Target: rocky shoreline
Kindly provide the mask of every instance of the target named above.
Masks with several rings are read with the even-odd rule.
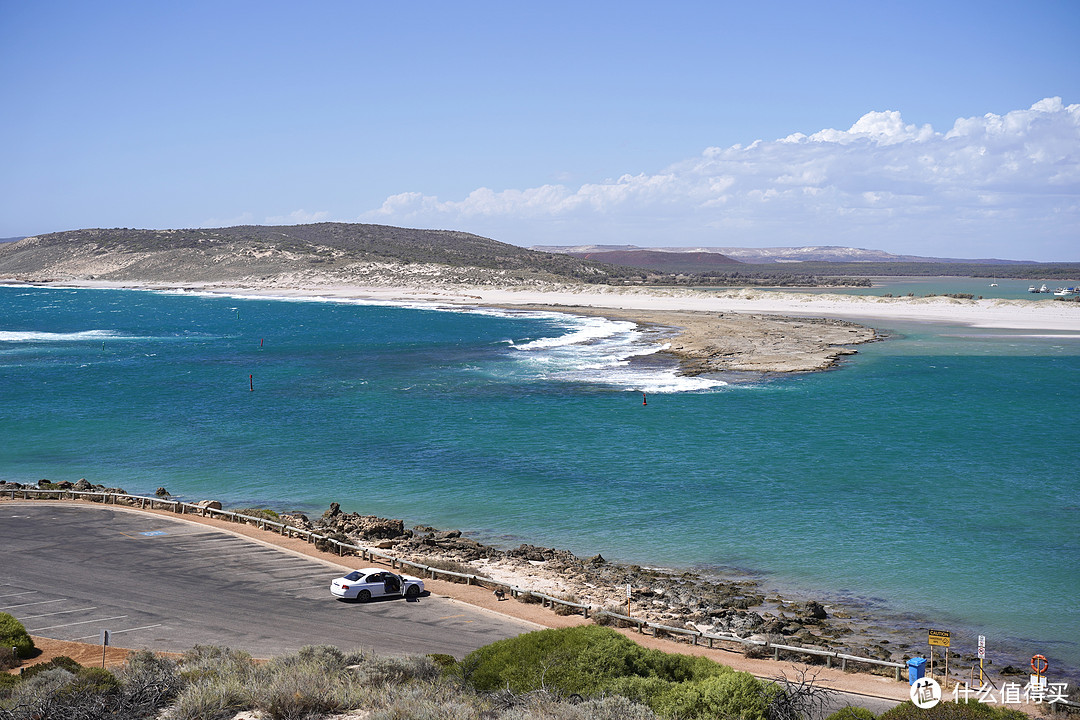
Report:
[[[795,602],[763,591],[756,581],[715,578],[692,572],[680,572],[607,561],[600,555],[582,559],[569,551],[524,544],[508,549],[483,544],[457,530],[443,530],[424,525],[406,528],[404,521],[344,511],[335,502],[320,516],[312,518],[302,512],[278,512],[265,508],[246,508],[233,511],[285,523],[300,529],[313,531],[338,541],[387,551],[407,560],[490,579],[623,614],[627,611],[625,588],[630,583],[633,593],[629,610],[633,617],[670,626],[798,645],[819,646],[883,660],[893,659],[893,653],[883,644],[861,635],[850,623],[850,613],[814,600]],[[108,488],[82,479],[74,483],[43,480],[34,485],[0,481],[0,492],[22,489],[68,490],[128,494],[123,488]],[[221,502],[209,500],[196,503],[220,510]],[[176,499],[162,487],[155,494],[161,498]]]
[[[621,614],[627,614],[626,584],[631,584],[630,616],[653,623],[779,644],[824,649],[866,658],[903,663],[910,657],[927,656],[926,629],[931,626],[928,620],[909,617],[886,617],[880,610],[831,598],[789,597],[755,579],[723,577],[716,573],[648,567],[610,561],[598,554],[584,559],[567,550],[541,547],[525,543],[511,549],[486,545],[457,530],[444,530],[421,524],[408,529],[403,520],[342,511],[338,503],[333,503],[321,516],[312,518],[302,512],[275,513],[277,521],[324,534],[339,541],[387,551],[402,559],[469,574]],[[992,671],[1005,678],[1026,677],[1026,660],[1018,653],[1006,653],[1003,647],[996,655],[998,662]],[[954,674],[980,662],[972,647],[969,653],[953,653]],[[891,676],[892,668],[866,664],[863,670]],[[810,664],[823,663],[822,657],[806,654],[797,659]],[[753,658],[766,651],[752,647],[745,652]],[[1073,677],[1073,670],[1063,671],[1066,676]]]
[[[857,352],[852,346],[883,339],[874,329],[842,319],[801,317],[754,313],[710,312],[687,310],[625,309],[556,305],[518,305],[511,309],[553,311],[579,315],[599,316],[615,320],[627,320],[661,332],[659,340],[667,346],[663,352],[678,360],[682,374],[691,376],[719,372],[785,373],[818,371],[834,367],[841,358]]]
[[[788,644],[828,648],[875,659],[902,661],[905,644],[883,638],[878,640],[861,631],[852,609],[832,606],[816,600],[792,600],[764,591],[757,581],[725,579],[688,571],[683,572],[612,562],[598,554],[588,558],[579,557],[569,551],[524,544],[508,549],[483,544],[457,530],[444,530],[422,525],[407,529],[402,520],[344,512],[336,502],[322,516],[312,519],[301,513],[281,513],[280,521],[325,534],[340,541],[386,550],[408,560],[488,578],[623,614],[627,611],[625,586],[632,585],[631,616],[670,626]]]
[[[753,579],[731,579],[712,573],[656,568],[609,561],[599,554],[585,559],[567,551],[524,543],[513,549],[484,544],[456,530],[444,530],[421,524],[408,529],[403,520],[343,511],[335,502],[321,515],[313,518],[302,512],[280,512],[267,508],[232,508],[233,512],[284,523],[300,529],[313,531],[338,541],[390,552],[399,558],[434,567],[469,574],[621,614],[627,614],[626,584],[633,588],[629,608],[631,617],[662,625],[779,644],[826,649],[856,656],[903,663],[909,657],[926,655],[925,628],[921,622],[892,623],[866,607],[823,598],[814,599],[786,597]],[[95,485],[83,478],[77,482],[41,480],[34,485],[0,480],[0,492],[23,489],[70,490],[128,495],[124,489]],[[1026,671],[1005,663],[995,670],[1000,676],[1023,676]],[[955,667],[979,663],[975,654],[956,655]],[[221,502],[205,500],[194,504],[221,510]],[[823,662],[819,656],[803,655],[798,659],[812,664]],[[868,670],[892,676],[891,669],[867,665]],[[155,494],[164,499],[179,499],[160,487]],[[1022,659],[999,656],[999,660],[1023,664]],[[748,657],[762,655],[760,648],[749,648]]]
[[[387,551],[402,559],[513,585],[621,614],[627,614],[625,587],[630,583],[633,596],[628,610],[633,617],[664,625],[775,643],[826,648],[864,657],[902,662],[911,644],[869,635],[851,609],[813,600],[792,600],[763,590],[757,581],[726,579],[688,571],[676,571],[608,561],[600,555],[582,559],[569,551],[524,544],[508,549],[484,544],[463,534],[460,530],[444,530],[424,525],[407,528],[403,520],[342,511],[338,503],[334,503],[317,518],[298,512],[278,512],[264,508],[234,509],[239,513],[269,519],[318,533],[337,541]],[[203,501],[207,506],[218,507],[218,501]]]

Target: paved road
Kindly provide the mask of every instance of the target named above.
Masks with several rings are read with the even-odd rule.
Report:
[[[440,597],[427,596],[415,601],[392,599],[361,604],[340,602],[328,593],[329,581],[342,573],[329,564],[288,553],[211,528],[160,516],[119,510],[43,503],[0,504],[0,610],[18,618],[31,634],[54,639],[99,642],[101,629],[109,629],[115,646],[182,652],[197,644],[226,645],[261,658],[293,651],[310,644],[331,644],[346,650],[362,648],[388,654],[440,652],[459,657],[485,644],[532,630],[534,626]]]

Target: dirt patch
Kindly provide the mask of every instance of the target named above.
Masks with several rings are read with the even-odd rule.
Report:
[[[66,656],[85,666],[92,667],[101,667],[103,659],[102,646],[75,642],[56,640],[36,636],[32,636],[37,652],[33,657],[24,659],[19,667],[6,670],[10,674],[18,674],[22,669],[47,662],[57,657]],[[110,646],[105,648],[104,657],[104,666],[110,668],[121,666],[134,651],[127,649]]]

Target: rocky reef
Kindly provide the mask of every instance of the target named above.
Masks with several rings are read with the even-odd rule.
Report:
[[[280,520],[299,528],[319,532],[339,541],[389,551],[406,560],[454,569],[621,613],[627,613],[626,586],[631,585],[630,613],[635,617],[670,626],[802,646],[823,646],[881,660],[900,660],[906,643],[872,637],[856,620],[856,609],[833,606],[815,599],[793,601],[765,591],[754,580],[727,580],[696,572],[682,572],[608,561],[599,554],[584,559],[569,551],[526,544],[508,549],[487,545],[465,536],[460,530],[445,530],[423,525],[406,528],[404,521],[342,511],[336,502],[314,520],[301,513],[282,513]]]

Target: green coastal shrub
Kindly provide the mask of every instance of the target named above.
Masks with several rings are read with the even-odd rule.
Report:
[[[724,718],[728,720],[766,720],[766,712],[771,694],[766,688],[775,688],[763,684],[750,674],[742,672],[732,672],[721,676],[714,676],[697,681],[672,683],[667,691],[660,694],[654,701],[645,701],[661,716],[685,718]]]
[[[630,666],[640,648],[614,631],[596,626],[581,626],[572,628],[533,632],[493,643],[469,654],[458,666],[465,680],[482,693],[507,689],[515,693],[523,693],[543,688],[552,688],[564,694],[593,694],[601,690],[603,684],[621,676],[635,674]]]
[[[25,681],[40,673],[57,668],[61,668],[75,674],[83,667],[78,662],[67,656],[57,656],[47,662],[25,667],[20,671],[20,675]]]
[[[999,707],[972,700],[968,702],[942,702],[932,708],[920,709],[909,700],[883,713],[877,720],[1030,720],[1027,715],[1017,710],[1005,707]]]
[[[88,667],[81,667],[75,675],[74,679],[63,689],[62,695],[75,701],[79,698],[95,695],[102,696],[116,695],[120,688],[120,682],[112,672],[104,668]]]
[[[79,666],[74,673],[62,666],[72,662],[66,657],[67,663],[57,663],[21,678],[19,683],[6,692],[7,697],[0,702],[0,717],[12,720],[49,720],[61,718],[75,720],[106,718],[127,718],[135,716],[124,713],[125,705],[121,683],[113,673],[105,669]]]
[[[21,677],[18,675],[0,672],[0,700],[9,697],[13,688],[21,682]]]
[[[707,658],[668,653],[642,647],[611,629],[594,625],[538,631],[488,645],[466,656],[453,670],[480,692],[507,691],[518,694],[544,690],[563,696],[575,694],[588,697],[616,694],[647,706],[660,716],[686,718],[724,717],[733,720],[765,720],[766,707],[778,688],[758,680],[748,673],[738,673]]]
[[[827,717],[826,720],[876,720],[876,716],[869,709],[855,706],[848,706],[838,710]]]
[[[448,670],[452,668],[456,665],[457,661],[452,655],[441,653],[431,653],[426,655],[436,666],[442,670]]]
[[[245,516],[278,522],[280,519],[280,514],[269,508],[245,508],[241,509],[236,509],[231,511]]]
[[[35,649],[33,641],[23,625],[12,615],[0,612],[0,648],[8,649],[15,648],[20,658],[29,658]]]

